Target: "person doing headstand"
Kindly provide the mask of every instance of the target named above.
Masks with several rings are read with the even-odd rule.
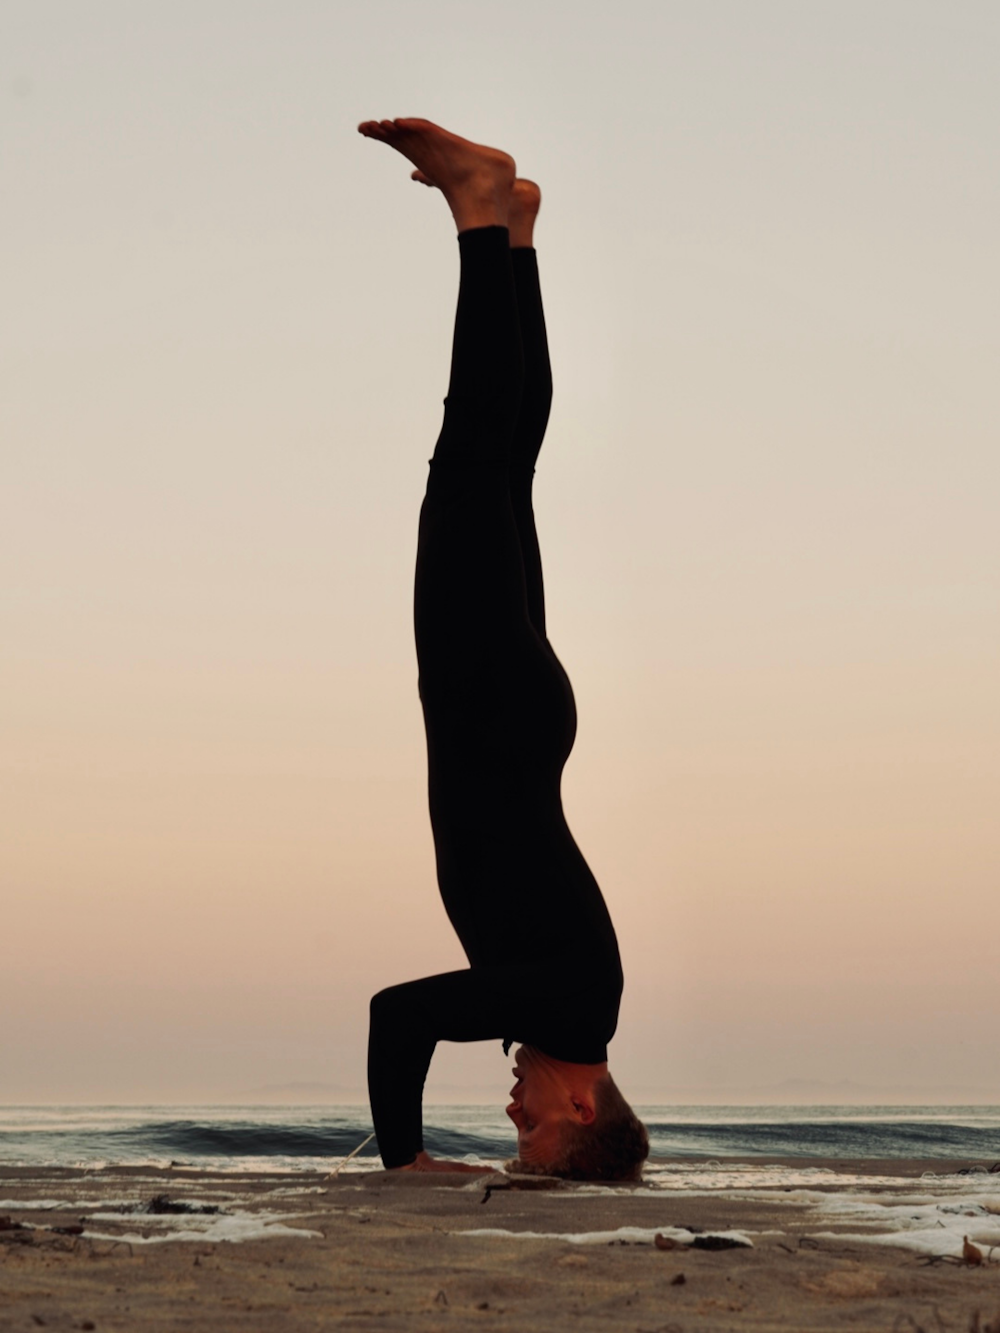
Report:
[[[385,1168],[416,1171],[470,1169],[431,1158],[422,1145],[422,1091],[436,1042],[502,1039],[505,1053],[517,1040],[509,1114],[518,1131],[518,1169],[585,1179],[635,1179],[648,1152],[648,1136],[607,1071],[607,1046],[616,1028],[623,978],[615,932],[601,891],[568,828],[561,805],[560,778],[575,737],[576,717],[570,682],[547,638],[541,563],[532,507],[532,475],[550,413],[551,377],[533,234],[541,193],[532,182],[516,178],[514,159],[416,118],[363,122],[359,133],[393,147],[413,164],[412,178],[442,191],[457,225],[461,269],[451,369],[443,426],[435,447],[420,518],[416,569],[415,628],[419,684],[427,737],[430,813],[441,897],[470,967],[384,989],[371,1002],[368,1077],[374,1127]]]

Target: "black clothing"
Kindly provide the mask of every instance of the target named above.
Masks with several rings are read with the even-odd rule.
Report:
[[[409,1164],[422,1148],[421,1103],[424,1079],[437,1041],[518,1040],[563,1061],[601,1063],[615,1029],[623,981],[616,938],[601,892],[565,822],[560,797],[561,772],[575,739],[576,715],[569,679],[546,639],[542,574],[531,503],[532,473],[549,414],[551,378],[534,250],[510,250],[507,229],[489,226],[460,234],[461,278],[445,421],[434,452],[420,523],[416,575],[415,620],[420,692],[427,732],[430,810],[441,896],[471,967],[382,990],[372,1001],[369,1052],[369,1091],[379,1146],[386,1168]]]

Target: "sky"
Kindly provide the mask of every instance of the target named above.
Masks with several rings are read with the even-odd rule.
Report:
[[[354,133],[359,119],[417,114],[512,153],[545,195],[537,236],[553,358],[556,400],[535,487],[552,640],[574,682],[581,726],[563,785],[569,823],[601,883],[619,933],[627,983],[610,1067],[633,1100],[1000,1100],[1000,827],[998,360],[1000,292],[1000,10],[984,0],[623,0],[619,3],[281,0],[7,0],[0,14],[0,552],[0,951],[6,1001],[0,1040],[0,1102],[363,1099],[368,998],[382,986],[465,963],[436,894],[410,615],[416,517],[446,385],[458,258],[447,208],[389,150]],[[505,1099],[509,1062],[494,1044],[438,1048],[428,1100]]]

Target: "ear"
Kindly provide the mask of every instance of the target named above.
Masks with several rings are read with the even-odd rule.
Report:
[[[592,1100],[577,1094],[572,1094],[571,1102],[575,1116],[581,1124],[588,1125],[593,1123],[596,1118],[596,1111]]]

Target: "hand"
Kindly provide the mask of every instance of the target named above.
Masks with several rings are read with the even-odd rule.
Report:
[[[474,1165],[466,1162],[459,1162],[433,1158],[425,1151],[421,1151],[411,1164],[391,1170],[398,1171],[479,1174],[494,1174],[494,1168]]]

